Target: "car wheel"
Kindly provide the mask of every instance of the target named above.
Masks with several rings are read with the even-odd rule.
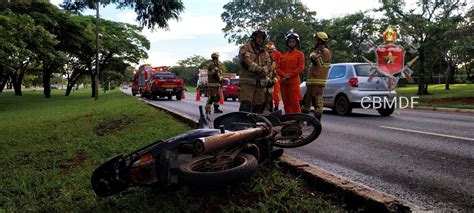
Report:
[[[236,101],[237,98],[235,96],[231,98],[233,99],[231,100]]]
[[[335,110],[338,115],[348,115],[351,113],[352,109],[352,108],[349,101],[345,95],[341,95],[337,97],[335,103]]]
[[[179,100],[183,99],[182,98],[182,95],[180,94],[178,95],[176,95],[176,99]]]
[[[395,108],[396,107],[392,107],[390,108],[381,108],[377,109],[377,110],[381,116],[389,116],[394,112]]]

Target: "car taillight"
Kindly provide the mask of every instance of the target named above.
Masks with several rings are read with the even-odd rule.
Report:
[[[358,79],[356,78],[351,78],[348,83],[350,87],[358,87]]]

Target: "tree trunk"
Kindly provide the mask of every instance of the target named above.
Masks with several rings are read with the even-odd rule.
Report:
[[[465,68],[467,77],[469,81],[473,82],[474,80],[472,76],[471,75],[471,66],[467,66],[466,64]]]
[[[72,90],[72,88],[74,85],[74,83],[69,81],[68,80],[66,91],[65,96],[69,96]]]
[[[91,70],[91,81],[92,95],[91,97],[95,98],[97,93],[98,93],[98,89],[97,91],[98,87],[96,85],[97,81],[96,83],[96,76],[95,72]]]
[[[9,78],[8,76],[4,77],[3,78],[3,79],[0,84],[0,93],[2,93],[5,86]]]
[[[68,77],[68,81],[65,96],[69,96],[73,88],[77,81],[80,77],[82,75],[83,71],[78,71],[74,70],[69,79]]]
[[[21,85],[22,79],[21,81],[19,76],[15,76],[13,77],[12,78],[13,88],[16,96],[22,96]]]
[[[16,96],[22,96],[21,86],[24,75],[29,64],[29,62],[25,62],[27,63],[20,65],[20,66],[19,70],[12,75],[12,80],[13,86],[15,93]]]
[[[424,69],[425,65],[425,61],[424,48],[422,47],[419,48],[419,53],[420,69],[418,73],[418,90],[417,94],[420,95],[428,94],[428,85],[426,85],[425,80],[425,71]]]
[[[452,60],[448,61],[448,64],[446,70],[445,88],[445,90],[450,90],[449,86],[452,81],[453,77],[451,76],[453,76],[454,68],[452,61],[450,61]]]
[[[44,66],[43,69],[43,86],[44,90],[43,93],[46,99],[51,97],[51,88],[50,84],[51,72],[51,67],[49,66]]]

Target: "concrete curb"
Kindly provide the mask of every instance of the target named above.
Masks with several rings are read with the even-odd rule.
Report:
[[[468,109],[450,108],[436,107],[432,107],[418,106],[420,107],[415,107],[414,110],[426,110],[433,111],[450,112],[468,113],[474,113],[474,110],[472,109]]]
[[[307,181],[312,186],[323,192],[335,194],[340,199],[350,206],[355,206],[363,209],[360,210],[371,212],[416,212],[425,211],[424,209],[408,202],[398,200],[391,196],[364,185],[356,183],[342,177],[335,175],[316,167],[308,165],[308,163],[297,159],[286,154],[284,154],[280,159],[282,165],[293,174],[301,175],[301,177]]]
[[[424,211],[424,209],[413,204],[399,200],[393,197],[361,184],[356,183],[328,172],[316,167],[311,166],[305,162],[284,154],[280,159],[281,165],[288,171],[294,174],[299,175],[304,179],[312,186],[323,192],[335,194],[340,199],[351,206],[362,207],[364,211],[385,212],[414,212]],[[138,99],[156,108],[169,114],[193,128],[196,128],[198,124],[198,120],[195,119],[168,108],[157,106],[143,99]]]

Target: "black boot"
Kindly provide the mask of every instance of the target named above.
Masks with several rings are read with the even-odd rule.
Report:
[[[318,113],[315,113],[314,115],[316,119],[319,119],[317,120],[321,122],[321,119],[322,115]]]
[[[214,105],[214,113],[222,113],[224,112],[219,109],[219,105]]]

